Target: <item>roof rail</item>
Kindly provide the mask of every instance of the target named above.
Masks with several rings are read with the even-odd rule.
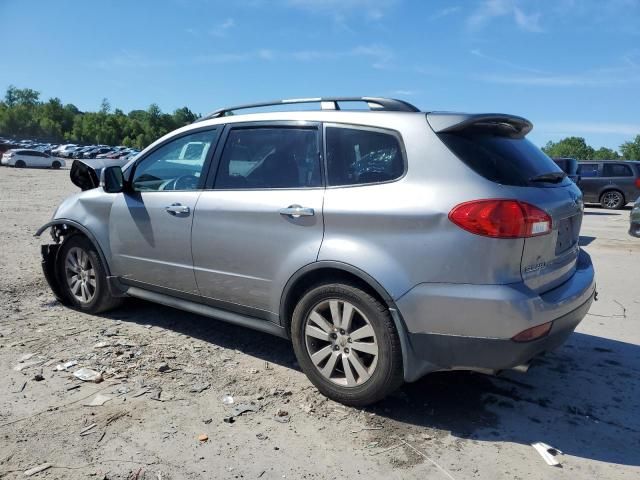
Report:
[[[196,121],[201,121],[225,116],[234,111],[253,108],[294,104],[315,103],[320,103],[322,110],[340,110],[339,103],[348,102],[362,102],[367,103],[370,110],[375,111],[416,112],[420,111],[418,108],[411,104],[402,100],[388,98],[370,97],[320,97],[316,98],[309,98],[287,99],[249,104],[238,105],[217,110]]]

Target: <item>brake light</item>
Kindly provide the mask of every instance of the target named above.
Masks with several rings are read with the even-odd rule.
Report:
[[[523,238],[543,235],[552,231],[552,219],[546,212],[530,204],[516,200],[490,199],[488,200],[478,200],[462,203],[453,208],[449,214],[449,218],[454,224],[474,234],[495,238]]]
[[[637,177],[635,181],[635,185],[639,190],[640,188],[640,177],[639,177],[638,178]]]

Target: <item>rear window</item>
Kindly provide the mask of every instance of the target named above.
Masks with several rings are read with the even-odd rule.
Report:
[[[622,164],[606,164],[606,162],[603,166],[603,177],[629,177],[634,176],[630,166]]]
[[[486,133],[464,132],[442,133],[438,136],[455,155],[478,174],[489,180],[500,184],[516,186],[544,186],[548,183],[531,183],[531,179],[544,174],[562,171],[558,165],[526,138],[514,138]],[[559,182],[553,186],[564,186],[570,183],[570,179],[566,178]]]

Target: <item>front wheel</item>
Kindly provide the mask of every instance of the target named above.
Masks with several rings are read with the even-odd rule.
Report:
[[[611,190],[602,194],[600,201],[602,207],[606,209],[614,209],[612,210],[621,209],[625,203],[623,194],[616,190]]]
[[[61,165],[62,164],[58,161],[54,161],[52,164],[52,168],[55,169],[60,169]]]
[[[402,356],[399,338],[388,308],[367,292],[354,285],[339,283],[318,285],[307,291],[297,305],[293,313],[291,334],[296,357],[303,371],[322,394],[343,404],[361,407],[377,402],[399,387],[403,382]]]
[[[119,305],[120,299],[112,296],[109,291],[104,267],[94,246],[87,238],[80,235],[73,235],[64,241],[58,254],[57,270],[59,283],[65,299],[70,306],[89,313],[98,313],[112,309]]]
[[[17,160],[15,164],[15,168],[24,168],[26,167],[26,163],[22,160]]]

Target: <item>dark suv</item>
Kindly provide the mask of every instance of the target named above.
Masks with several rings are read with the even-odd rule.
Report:
[[[585,202],[600,203],[604,209],[620,209],[630,202],[634,202],[640,195],[640,161],[585,161],[579,162],[578,171],[580,178],[580,187],[583,193]]]
[[[578,185],[580,178],[578,174],[578,162],[575,158],[563,157],[555,158],[551,158],[567,175],[572,181]]]

